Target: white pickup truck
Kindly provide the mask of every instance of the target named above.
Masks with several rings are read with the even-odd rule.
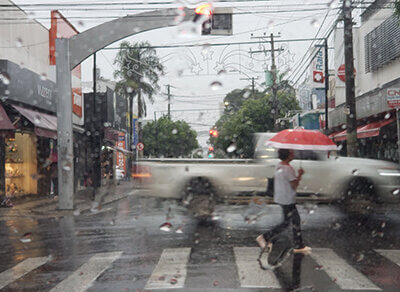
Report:
[[[212,200],[236,195],[240,193],[257,193],[271,195],[274,172],[275,167],[279,161],[276,150],[264,145],[275,133],[258,133],[256,137],[255,159],[150,159],[141,161],[140,166],[147,174],[146,184],[158,197],[182,199],[186,201],[190,198],[207,195]],[[370,159],[340,157],[325,151],[295,151],[295,159],[290,163],[296,170],[301,166],[305,171],[297,191],[300,197],[316,201],[339,201],[350,211],[362,212],[371,209],[374,204],[384,202],[400,202],[400,170],[398,165],[390,162]]]

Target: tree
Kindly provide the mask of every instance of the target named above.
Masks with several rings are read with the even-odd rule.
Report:
[[[244,102],[248,99],[255,99],[260,98],[264,96],[264,93],[260,92],[256,89],[253,95],[250,89],[235,89],[227,94],[224,99],[225,106],[224,113],[227,114],[231,114],[237,112],[241,107]]]
[[[400,0],[395,0],[394,5],[394,14],[396,15],[399,20],[400,18]]]
[[[150,122],[143,127],[144,156],[163,157],[174,157],[189,156],[195,148],[200,148],[196,138],[197,134],[185,121],[173,121],[167,117],[162,117],[156,121]]]
[[[216,138],[210,138],[211,143],[215,149],[219,149],[225,152],[229,156],[241,156],[247,158],[252,157],[254,149],[253,140],[253,134],[257,132],[269,132],[274,130],[274,116],[271,112],[273,108],[272,105],[273,98],[272,94],[265,94],[262,98],[252,99],[245,101],[240,109],[235,113],[229,116],[223,115],[215,126],[219,131],[219,136]],[[300,109],[295,96],[284,91],[278,91],[277,95],[279,103],[278,112],[278,118],[283,117],[290,110],[296,110]]]
[[[154,102],[153,96],[160,88],[158,84],[160,75],[164,74],[164,68],[159,59],[154,48],[151,48],[149,42],[140,42],[132,44],[126,41],[125,41],[120,44],[120,49],[114,61],[118,68],[114,73],[115,78],[119,79],[116,85],[116,92],[122,96],[129,99],[132,106],[133,96],[138,96],[138,117],[146,116],[146,103],[142,95],[147,96],[148,100],[152,103]]]

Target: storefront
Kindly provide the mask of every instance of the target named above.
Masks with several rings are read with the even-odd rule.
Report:
[[[358,157],[384,160],[398,162],[397,139],[397,135],[392,135],[397,132],[396,125],[395,112],[388,112],[384,114],[374,116],[372,121],[367,120],[363,122],[359,120],[359,126],[357,127],[358,149]],[[341,147],[340,155],[346,155],[347,141],[347,131],[343,130],[331,134],[329,137]]]
[[[3,76],[7,76],[7,82],[0,82],[0,94],[3,98],[1,116],[7,117],[8,123],[0,122],[0,132],[3,138],[4,160],[0,159],[0,172],[3,171],[5,179],[4,183],[0,185],[0,193],[5,192],[7,196],[15,196],[35,194],[48,194],[57,192],[57,127],[56,106],[55,83],[25,68],[22,68],[14,63],[6,60],[0,60],[0,72]],[[84,129],[74,125],[74,142],[75,147],[74,152],[79,153],[81,149],[88,148],[83,143]],[[76,158],[76,168],[83,174],[85,161]],[[76,174],[77,184],[79,178]],[[7,124],[10,129],[6,129]]]

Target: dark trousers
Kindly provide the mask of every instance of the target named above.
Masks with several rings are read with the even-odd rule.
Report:
[[[276,226],[271,230],[263,234],[266,241],[272,241],[273,238],[284,231],[288,227],[291,222],[292,224],[293,236],[295,248],[303,248],[304,246],[303,239],[302,241],[300,222],[300,217],[297,209],[295,203],[290,205],[280,205],[282,208],[284,217],[284,221],[280,224]]]

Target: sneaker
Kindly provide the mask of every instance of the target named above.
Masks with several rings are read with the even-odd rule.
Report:
[[[256,239],[256,241],[262,250],[266,249],[267,245],[267,241],[265,239],[263,235],[259,235]]]
[[[295,249],[292,251],[295,253],[301,253],[308,254],[312,252],[312,248],[308,246],[304,246],[303,248]]]

